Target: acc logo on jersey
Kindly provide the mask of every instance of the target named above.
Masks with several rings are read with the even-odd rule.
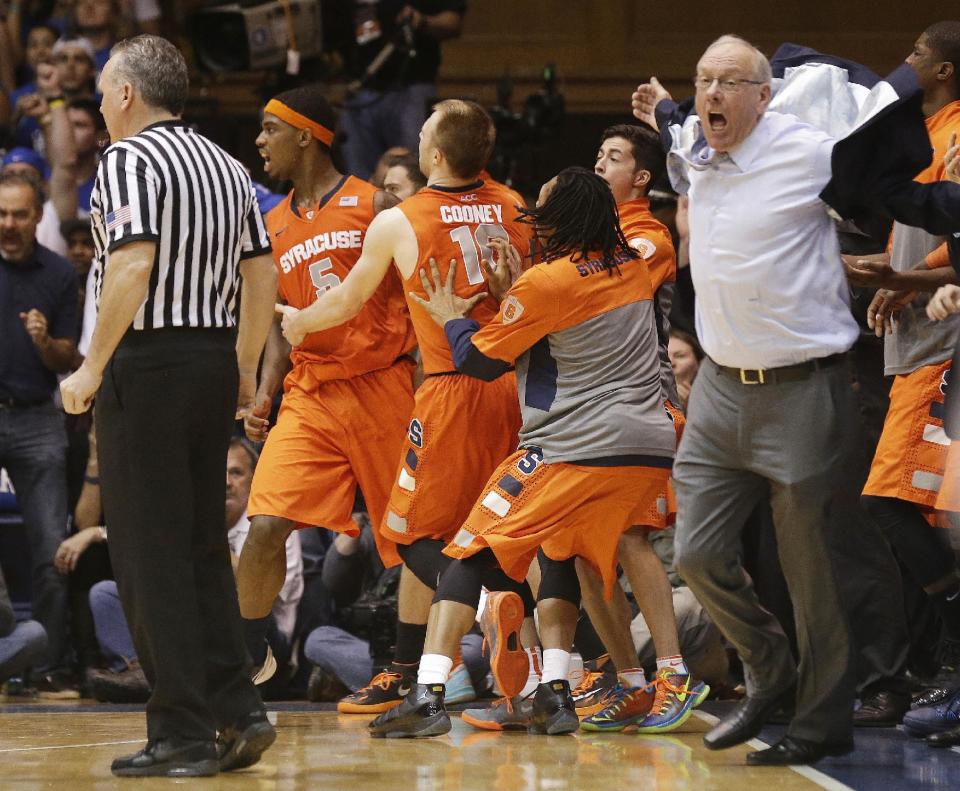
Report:
[[[339,199],[339,207],[354,207],[358,206],[358,196],[344,196]]]
[[[408,438],[410,442],[418,448],[423,448],[423,427],[421,423],[417,418],[412,419],[408,429]]]
[[[630,246],[638,252],[644,260],[649,259],[656,251],[656,245],[648,239],[641,237],[637,237],[629,241]]]
[[[502,320],[504,324],[508,324],[518,319],[524,312],[524,307],[516,297],[511,294],[504,303],[502,311]]]

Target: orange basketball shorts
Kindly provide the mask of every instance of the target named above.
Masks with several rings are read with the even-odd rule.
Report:
[[[524,579],[539,547],[550,559],[561,560],[576,556],[583,558],[603,577],[606,595],[609,599],[616,579],[617,549],[620,535],[632,525],[641,523],[642,509],[665,486],[670,474],[667,468],[636,466],[599,467],[565,463],[544,463],[539,448],[519,450],[502,463],[490,478],[463,525],[443,552],[454,558],[466,558],[488,547],[493,551],[502,569],[517,582]]]
[[[517,448],[520,414],[515,375],[511,372],[491,382],[486,382],[460,374],[429,376],[418,390],[397,466],[385,516],[381,524],[381,533],[394,542],[407,545],[424,538],[447,540],[462,524],[488,477]]]
[[[897,376],[890,391],[890,404],[878,446],[863,493],[867,495],[896,498],[915,503],[924,508],[933,509],[943,480],[949,443],[943,428],[944,395],[950,372],[950,360],[943,363],[922,367],[910,374]]]
[[[284,397],[276,425],[270,431],[254,475],[248,507],[249,516],[263,515],[283,517],[305,526],[319,526],[358,536],[357,526],[351,517],[357,486],[361,489],[374,525],[382,518],[394,476],[396,459],[403,444],[407,420],[413,404],[412,375],[415,364],[406,357],[390,367],[347,379],[316,381],[310,375],[309,364],[300,364],[286,377]],[[378,548],[386,566],[401,562],[392,543],[378,539]]]
[[[653,499],[647,502],[641,519],[638,524],[647,527],[658,529],[664,529],[674,524],[676,517],[676,501],[671,479],[667,481],[664,486],[654,495]],[[668,400],[664,404],[664,408],[673,421],[676,433],[678,447],[685,425],[685,417],[682,411]]]
[[[960,512],[960,441],[952,441],[948,449],[943,482],[936,501],[936,509],[941,511]]]

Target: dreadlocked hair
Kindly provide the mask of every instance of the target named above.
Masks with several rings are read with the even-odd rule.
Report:
[[[574,262],[586,259],[592,254],[600,253],[604,267],[611,271],[627,260],[639,257],[628,244],[620,226],[616,204],[608,184],[592,171],[579,167],[568,167],[558,174],[555,185],[544,204],[533,208],[521,208],[521,221],[532,225],[538,237],[542,240],[541,251],[543,260],[547,262],[567,256]]]

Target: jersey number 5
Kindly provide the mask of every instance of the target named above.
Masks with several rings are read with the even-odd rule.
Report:
[[[329,271],[333,266],[332,259],[328,257],[309,265],[309,274],[313,285],[316,289],[316,297],[319,299],[324,292],[341,284],[341,279],[335,274]]]
[[[450,231],[450,238],[460,246],[469,285],[484,283],[484,273],[480,263],[481,259],[491,266],[494,262],[492,251],[486,246],[492,238],[500,238],[509,241],[509,237],[502,225],[487,223],[478,225],[475,232],[471,232],[470,226],[462,225]]]

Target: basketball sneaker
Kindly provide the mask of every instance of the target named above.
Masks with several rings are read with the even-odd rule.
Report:
[[[521,692],[528,678],[530,666],[529,659],[520,642],[520,631],[524,618],[523,604],[519,594],[507,591],[490,592],[487,597],[480,624],[483,632],[485,645],[489,648],[491,671],[499,689],[504,697],[512,698]]]
[[[410,665],[408,673],[398,672],[398,665],[393,665],[390,669],[377,674],[367,686],[341,699],[337,705],[337,712],[345,713],[370,714],[384,712],[399,705],[416,682],[416,666]],[[406,671],[408,666],[403,666]]]
[[[415,683],[401,703],[376,717],[368,726],[370,736],[378,738],[409,738],[442,735],[450,731],[451,723],[444,706],[444,684],[423,684]]]
[[[524,697],[500,698],[494,701],[489,707],[480,709],[467,709],[462,712],[461,719],[469,725],[482,730],[498,731],[519,729],[526,730],[532,723],[533,693]]]
[[[581,683],[572,692],[573,699],[578,716],[582,718],[596,713],[607,707],[612,701],[612,695],[619,687],[616,669],[612,662],[605,655],[596,661],[595,669],[586,669]]]
[[[579,719],[576,714],[568,680],[557,680],[539,684],[533,699],[531,722],[527,732],[534,734],[557,735],[575,732],[579,727]]]
[[[461,661],[453,667],[445,686],[445,703],[450,705],[470,702],[476,700],[477,695],[472,683],[470,675],[465,665]]]
[[[621,731],[646,719],[650,712],[655,698],[655,684],[648,684],[643,687],[627,688],[619,686],[609,695],[607,705],[601,710],[585,718],[580,724],[581,729],[594,732],[614,732]]]
[[[679,728],[691,716],[693,709],[700,705],[709,695],[709,686],[702,682],[695,682],[690,675],[676,673],[670,668],[663,668],[658,672],[654,682],[655,694],[649,714],[637,726],[637,733],[665,733]]]

